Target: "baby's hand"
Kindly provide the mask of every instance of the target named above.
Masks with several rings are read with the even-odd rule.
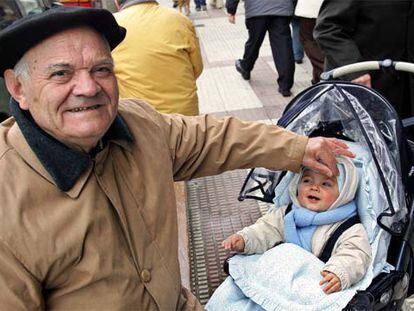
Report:
[[[333,273],[323,270],[325,271],[321,271],[321,274],[323,278],[321,282],[318,284],[322,285],[327,284],[324,288],[323,291],[327,294],[328,294],[340,291],[342,288],[340,279]]]
[[[234,234],[230,236],[222,242],[222,246],[227,250],[235,251],[239,252],[243,252],[244,250],[245,244],[244,240],[242,236],[238,234]]]

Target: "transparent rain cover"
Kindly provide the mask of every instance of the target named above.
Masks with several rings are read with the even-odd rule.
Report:
[[[344,83],[345,84],[326,84],[314,89],[313,97],[301,105],[300,97],[290,106],[289,111],[284,114],[291,115],[291,121],[286,118],[281,121],[286,123],[286,128],[296,133],[308,136],[313,134],[317,128],[320,132],[322,126],[328,131],[336,131],[340,134],[360,144],[365,150],[369,150],[373,158],[382,187],[378,190],[379,200],[386,203],[383,210],[378,212],[378,221],[393,232],[392,223],[402,219],[407,213],[404,190],[401,175],[401,167],[399,151],[399,131],[396,113],[390,105],[379,95],[373,91],[357,85]]]

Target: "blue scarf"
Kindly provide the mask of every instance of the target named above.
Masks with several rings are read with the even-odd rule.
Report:
[[[350,201],[350,202],[332,210],[328,210],[324,212],[315,212],[305,208],[292,204],[292,209],[284,218],[284,222],[285,242],[293,243],[311,252],[311,239],[317,227],[321,225],[325,225],[338,222],[349,218],[357,214],[357,209],[354,201]]]

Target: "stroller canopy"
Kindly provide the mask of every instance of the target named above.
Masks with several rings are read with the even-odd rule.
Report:
[[[339,138],[353,142],[370,155],[378,182],[376,191],[380,202],[385,202],[376,216],[380,226],[390,233],[397,235],[401,234],[403,230],[399,221],[404,218],[407,212],[406,199],[403,183],[403,172],[407,175],[406,162],[402,157],[402,137],[401,122],[392,106],[377,92],[363,86],[345,82],[324,82],[316,85],[302,92],[288,105],[277,124],[299,134],[310,136],[326,136]],[[273,172],[262,169],[254,169],[249,175],[240,194],[241,199],[253,197],[249,191],[260,189],[265,198],[258,198],[271,203],[275,187],[285,174],[280,172]]]

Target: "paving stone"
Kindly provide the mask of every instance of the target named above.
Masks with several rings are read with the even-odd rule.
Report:
[[[249,82],[242,79],[239,73],[232,67],[225,67],[209,68],[204,71],[197,82],[200,107],[200,112],[205,113],[225,111],[229,111],[262,107],[261,101],[250,86]]]

